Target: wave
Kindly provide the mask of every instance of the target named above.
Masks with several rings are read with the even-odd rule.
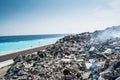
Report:
[[[0,43],[0,52],[3,52],[17,50],[22,49],[34,46],[40,46],[54,43],[59,39],[63,37],[56,37],[54,38],[50,38],[40,39],[32,40],[24,41],[12,42],[8,42]]]

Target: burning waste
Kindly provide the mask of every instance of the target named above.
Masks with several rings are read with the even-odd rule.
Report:
[[[7,72],[3,79],[6,80],[120,80],[120,34],[119,36],[120,30],[120,26],[116,26],[118,27],[107,28],[106,30],[96,31],[93,33],[86,32],[84,33],[73,35],[65,36],[64,38],[60,39],[54,44],[48,47],[44,50],[43,51],[39,51],[35,54],[21,55],[17,56],[14,60],[14,62],[11,67]]]

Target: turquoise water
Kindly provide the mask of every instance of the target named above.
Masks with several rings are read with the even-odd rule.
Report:
[[[3,52],[17,50],[27,48],[34,46],[45,45],[54,43],[59,39],[63,37],[55,37],[57,38],[52,38],[40,39],[34,40],[24,41],[14,42],[10,42],[0,43],[0,52]]]

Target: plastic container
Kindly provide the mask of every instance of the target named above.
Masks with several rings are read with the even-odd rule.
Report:
[[[92,65],[90,68],[91,71],[93,71],[97,69],[98,68],[97,65]]]

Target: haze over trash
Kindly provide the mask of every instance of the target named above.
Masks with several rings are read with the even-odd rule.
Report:
[[[113,27],[109,27],[104,30],[98,30],[93,33],[93,38],[98,41],[105,41],[112,38],[120,38],[120,26],[111,26]]]

